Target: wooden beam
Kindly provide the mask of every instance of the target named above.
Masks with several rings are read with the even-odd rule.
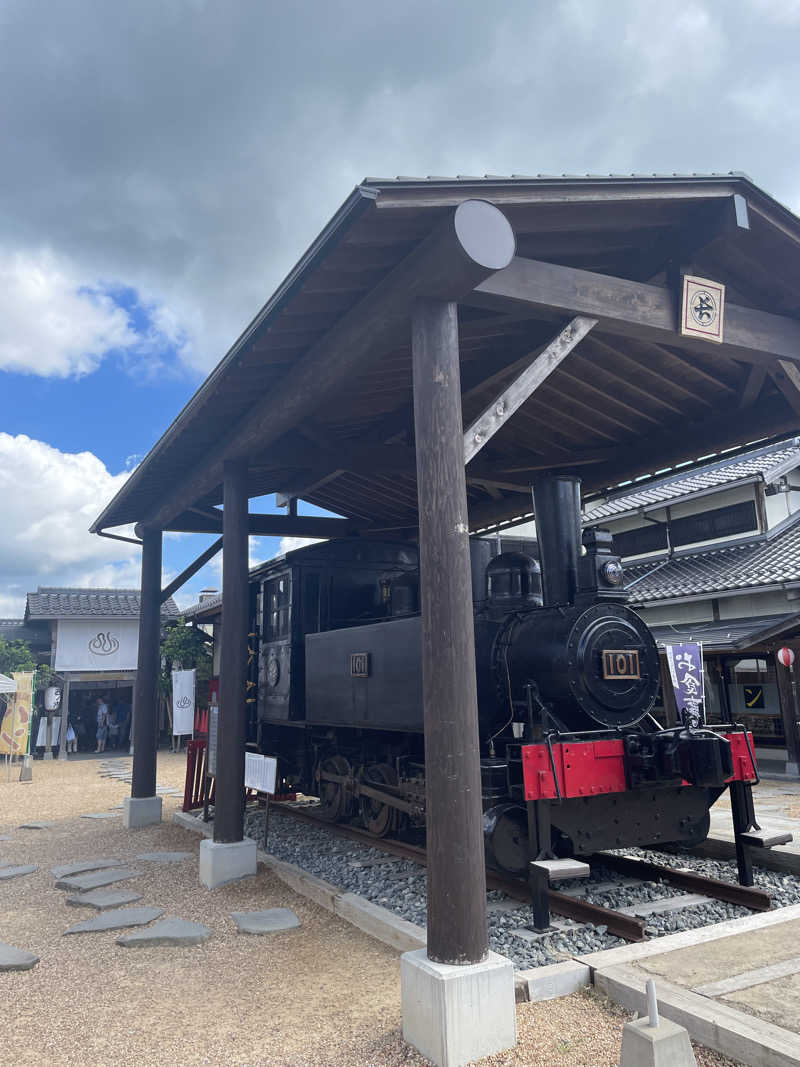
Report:
[[[787,360],[777,360],[774,366],[770,368],[770,373],[778,388],[795,412],[800,414],[800,370],[797,365]]]
[[[464,461],[467,465],[474,457],[542,383],[561,363],[594,326],[597,320],[580,316],[573,319],[522,371],[496,398],[469,427],[464,434]]]
[[[300,516],[260,514],[249,514],[248,519],[248,535],[253,536],[292,536],[326,538],[345,537],[353,534],[357,525],[354,520],[311,516]],[[222,533],[224,511],[220,511],[220,521],[188,513],[175,517],[166,529],[172,532],[197,533]]]
[[[738,407],[745,408],[755,403],[759,396],[765,380],[767,372],[767,368],[761,364],[756,364],[749,367],[746,377],[739,399]]]
[[[202,553],[170,583],[161,591],[161,603],[164,603],[222,549],[224,540],[220,537]]]
[[[597,318],[600,331],[669,345],[685,350],[703,352],[708,358],[718,354],[749,363],[771,363],[774,357],[794,362],[800,360],[800,321],[729,303],[725,306],[724,343],[716,345],[679,334],[677,313],[672,292],[666,287],[654,286],[569,267],[516,257],[505,270],[497,272],[475,287],[466,302],[509,312],[519,305],[535,309],[545,318],[560,315],[583,315]]]
[[[335,390],[343,388],[368,363],[407,334],[411,305],[420,297],[456,300],[472,290],[481,280],[506,266],[513,256],[516,242],[510,224],[498,209],[483,201],[467,200],[458,205],[427,238],[330,329],[280,381],[200,460],[184,480],[170,486],[162,504],[146,520],[149,525],[166,528],[171,520],[222,483],[223,461],[254,456],[321,406]]]

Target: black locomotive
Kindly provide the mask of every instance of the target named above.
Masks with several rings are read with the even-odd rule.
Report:
[[[579,480],[551,474],[536,483],[537,541],[533,552],[497,551],[493,540],[474,538],[471,551],[483,801],[488,861],[503,869],[520,873],[535,856],[588,854],[602,848],[669,843],[695,844],[707,837],[710,807],[730,780],[745,784],[756,778],[749,737],[736,728],[664,729],[651,714],[660,687],[659,660],[654,638],[640,617],[625,604],[622,567],[608,531],[587,530],[581,540]],[[322,811],[331,821],[358,815],[375,835],[424,824],[425,798],[418,552],[414,543],[359,539],[316,543],[269,562],[250,575],[255,644],[251,684],[257,692],[255,725],[259,750],[278,757],[281,790],[318,794]]]

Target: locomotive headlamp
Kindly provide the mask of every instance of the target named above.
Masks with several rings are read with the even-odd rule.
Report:
[[[602,574],[603,578],[609,585],[618,586],[622,584],[623,578],[623,570],[621,564],[615,560],[611,560],[602,565]]]

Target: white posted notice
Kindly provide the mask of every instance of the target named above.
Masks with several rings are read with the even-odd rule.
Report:
[[[245,752],[245,787],[256,790],[261,793],[272,795],[275,793],[277,761],[275,757],[269,757],[254,753]]]

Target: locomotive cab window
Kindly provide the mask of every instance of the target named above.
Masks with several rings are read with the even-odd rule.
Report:
[[[289,626],[291,595],[291,576],[287,573],[264,583],[264,623],[263,628],[265,641],[272,641],[289,636]]]

